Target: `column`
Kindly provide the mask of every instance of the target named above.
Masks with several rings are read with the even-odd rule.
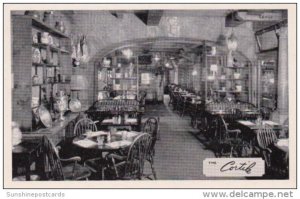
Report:
[[[278,74],[277,95],[278,93],[277,102],[277,110],[274,112],[273,119],[282,124],[288,117],[288,106],[289,100],[288,102],[289,97],[288,86],[288,28],[286,27],[281,27],[278,33],[279,33],[279,39],[278,60]]]
[[[174,83],[177,84],[179,83],[178,76],[179,76],[178,72],[179,74],[179,66],[174,62],[176,61],[172,61],[174,68]]]

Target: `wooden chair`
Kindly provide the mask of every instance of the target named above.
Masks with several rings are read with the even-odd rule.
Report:
[[[98,153],[97,155],[96,151],[88,149],[84,149],[73,144],[72,143],[74,137],[79,137],[81,136],[85,133],[89,131],[97,131],[97,127],[94,121],[88,118],[83,118],[79,120],[78,120],[74,128],[73,137],[71,140],[71,144],[67,145],[67,147],[63,146],[62,149],[62,153],[63,157],[77,156],[81,157],[82,162],[86,161],[85,160],[97,157]]]
[[[259,149],[258,150],[259,154],[262,156],[265,161],[266,167],[270,169],[272,165],[271,164],[271,157],[272,151],[270,147],[271,146],[276,142],[277,142],[278,139],[276,135],[275,131],[268,127],[266,127],[259,129],[257,132],[257,141]]]
[[[271,109],[270,108],[262,107],[261,106],[260,111],[261,115],[263,120],[269,120],[271,115]]]
[[[84,167],[77,163],[82,159],[80,157],[76,156],[67,159],[63,159],[59,157],[58,150],[48,138],[47,136],[43,136],[42,141],[43,150],[45,157],[46,161],[48,164],[50,168],[50,172],[49,179],[52,180],[88,180],[88,178],[91,174],[90,170],[88,168]],[[67,164],[64,166],[61,164],[63,163]]]
[[[174,98],[175,96],[173,90],[170,90],[169,93],[169,99],[170,97],[169,102],[168,104],[169,106],[173,104]]]
[[[141,180],[143,176],[144,164],[150,149],[150,145],[152,140],[151,136],[147,133],[144,133],[135,138],[135,139],[130,147],[126,156],[122,156],[117,154],[110,154],[106,157],[109,162],[110,162],[110,166],[107,169],[107,173],[114,175],[113,179],[132,180]]]
[[[95,122],[90,119],[86,118],[82,118],[84,119],[80,119],[76,124],[74,128],[74,132],[73,135],[75,136],[79,136],[87,132],[88,131],[97,131],[97,128]]]
[[[219,125],[216,138],[217,138],[217,143],[218,147],[216,155],[218,156],[222,156],[229,155],[229,157],[237,156],[241,156],[241,151],[242,147],[247,146],[243,142],[240,129],[228,129],[228,124],[227,124],[222,116],[218,116],[218,125]],[[229,148],[229,150],[225,150]]]
[[[147,94],[147,92],[145,91],[140,91],[139,95],[139,99],[138,100],[140,108],[145,108],[145,101]]]
[[[183,97],[179,94],[177,94],[176,97],[176,103],[177,101],[176,105],[176,109],[179,113],[180,116],[183,116],[184,111],[185,107],[185,101],[184,97]]]
[[[31,176],[31,180],[51,180],[55,181],[66,180],[82,180],[86,179],[86,181],[91,174],[91,173],[88,168],[82,166],[78,164],[81,158],[77,156],[66,159],[62,159],[59,157],[58,150],[48,138],[47,136],[43,136],[42,139],[41,150],[43,154],[44,160],[44,173],[39,175],[40,176],[34,175]],[[25,177],[19,176],[19,177],[12,179],[17,181],[22,180],[20,181],[25,180]],[[61,164],[63,163],[67,164],[64,166]],[[45,168],[47,168],[47,172],[46,170]],[[48,169],[50,170],[48,173]]]
[[[154,117],[151,117],[147,119],[143,126],[142,131],[142,132],[147,133],[150,135],[151,135],[151,141],[150,145],[149,152],[147,155],[146,159],[150,164],[152,172],[152,174],[145,174],[144,175],[146,178],[151,179],[150,176],[153,175],[154,179],[156,180],[157,178],[156,173],[154,167],[154,163],[155,147],[155,143],[156,143],[159,130],[159,117],[158,119]]]

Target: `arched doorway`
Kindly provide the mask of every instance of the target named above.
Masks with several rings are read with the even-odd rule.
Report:
[[[226,56],[227,50],[227,46],[219,46],[216,42],[212,41],[202,40],[190,38],[179,38],[159,37],[157,38],[149,38],[130,40],[119,43],[113,44],[104,48],[100,51],[92,58],[95,68],[95,84],[94,95],[97,100],[98,92],[107,89],[111,83],[112,87],[116,84],[114,82],[108,83],[107,78],[103,81],[103,75],[99,72],[103,69],[108,71],[112,68],[117,68],[120,64],[125,67],[129,67],[130,64],[138,65],[139,70],[138,73],[137,90],[148,90],[148,98],[153,98],[154,101],[161,101],[162,99],[163,91],[165,86],[170,83],[180,84],[186,88],[198,91],[203,93],[202,89],[208,89],[200,87],[202,76],[197,77],[193,77],[193,74],[197,74],[195,68],[199,69],[205,67],[202,53],[204,45],[209,46],[217,46],[218,53]],[[240,52],[235,52],[234,55],[236,60],[250,62],[249,59]],[[249,75],[249,71],[248,77],[249,79],[247,101],[249,101],[251,92],[251,87]],[[145,81],[150,78],[153,81]],[[110,74],[106,72],[106,77]],[[152,75],[146,75],[150,73]],[[115,88],[109,88],[113,90]]]

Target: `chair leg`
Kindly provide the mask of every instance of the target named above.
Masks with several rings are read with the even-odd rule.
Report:
[[[230,156],[228,157],[232,158],[233,156],[234,147],[232,145],[230,151]]]
[[[183,117],[185,113],[185,106],[183,106],[182,110],[181,117]]]
[[[155,180],[157,180],[156,172],[154,168],[153,163],[151,163],[151,167],[154,179]]]
[[[102,180],[105,180],[105,174],[103,166],[101,169],[101,176]]]

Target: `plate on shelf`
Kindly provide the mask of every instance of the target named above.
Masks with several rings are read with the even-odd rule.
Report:
[[[44,125],[46,127],[52,127],[52,118],[50,113],[47,108],[42,105],[38,108],[38,114],[41,121]]]
[[[34,44],[37,44],[38,42],[38,36],[36,32],[32,33],[32,39]]]
[[[69,103],[69,109],[73,112],[80,112],[81,110],[81,102],[77,99],[71,99],[71,101]]]
[[[40,63],[41,61],[41,54],[39,50],[40,49],[34,48],[31,50],[33,51],[32,56],[32,62],[35,63]]]
[[[53,39],[51,35],[48,36],[49,44],[51,45],[55,44],[54,43]]]

